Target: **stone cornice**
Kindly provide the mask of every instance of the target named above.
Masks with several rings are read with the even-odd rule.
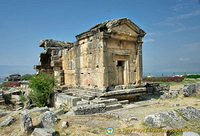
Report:
[[[104,37],[102,38],[108,39],[106,38],[111,38],[121,40],[128,41],[132,41],[136,42],[137,41],[137,37],[130,34],[118,32],[112,32],[114,31],[107,33],[104,32],[102,36]]]

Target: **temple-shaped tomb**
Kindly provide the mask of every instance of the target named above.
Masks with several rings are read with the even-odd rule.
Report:
[[[115,19],[98,24],[87,31],[80,34],[76,36],[77,41],[72,43],[63,41],[47,40],[42,40],[39,46],[44,48],[46,52],[40,54],[40,58],[39,65],[36,65],[35,68],[38,72],[45,72],[49,74],[54,74],[57,80],[59,86],[73,87],[86,88],[96,88],[105,90],[111,86],[124,85],[135,85],[140,86],[142,78],[142,39],[146,33],[130,20],[126,18],[120,19]]]

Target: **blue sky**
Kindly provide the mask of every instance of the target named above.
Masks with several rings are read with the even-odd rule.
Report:
[[[130,19],[145,31],[147,34],[144,39],[143,50],[143,60],[144,72],[200,72],[200,57],[199,53],[200,49],[200,4],[199,0],[31,0],[1,0],[0,5],[0,76],[4,76],[11,73],[19,73],[23,74],[28,73],[34,73],[33,65],[38,64],[39,54],[43,49],[39,47],[39,41],[43,39],[52,39],[72,42],[76,40],[75,35],[82,33],[98,23],[103,22],[110,19],[126,17]]]

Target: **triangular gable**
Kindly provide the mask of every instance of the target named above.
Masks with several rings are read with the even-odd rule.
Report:
[[[110,29],[115,31],[116,31],[116,32],[130,34],[134,36],[138,36],[138,35],[135,29],[131,28],[129,25],[125,24],[121,24],[121,25],[116,26]]]

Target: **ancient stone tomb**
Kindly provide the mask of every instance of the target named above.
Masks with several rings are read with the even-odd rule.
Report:
[[[142,39],[146,33],[130,20],[126,18],[120,19],[115,19],[98,24],[87,31],[80,34],[76,36],[77,41],[73,42],[57,41],[49,39],[50,40],[41,40],[40,47],[44,47],[45,52],[40,54],[39,65],[36,65],[35,68],[38,73],[43,72],[50,74],[54,74],[58,82],[58,85],[64,85],[68,87],[80,87],[107,88],[111,86],[122,85],[140,85],[142,77]]]

